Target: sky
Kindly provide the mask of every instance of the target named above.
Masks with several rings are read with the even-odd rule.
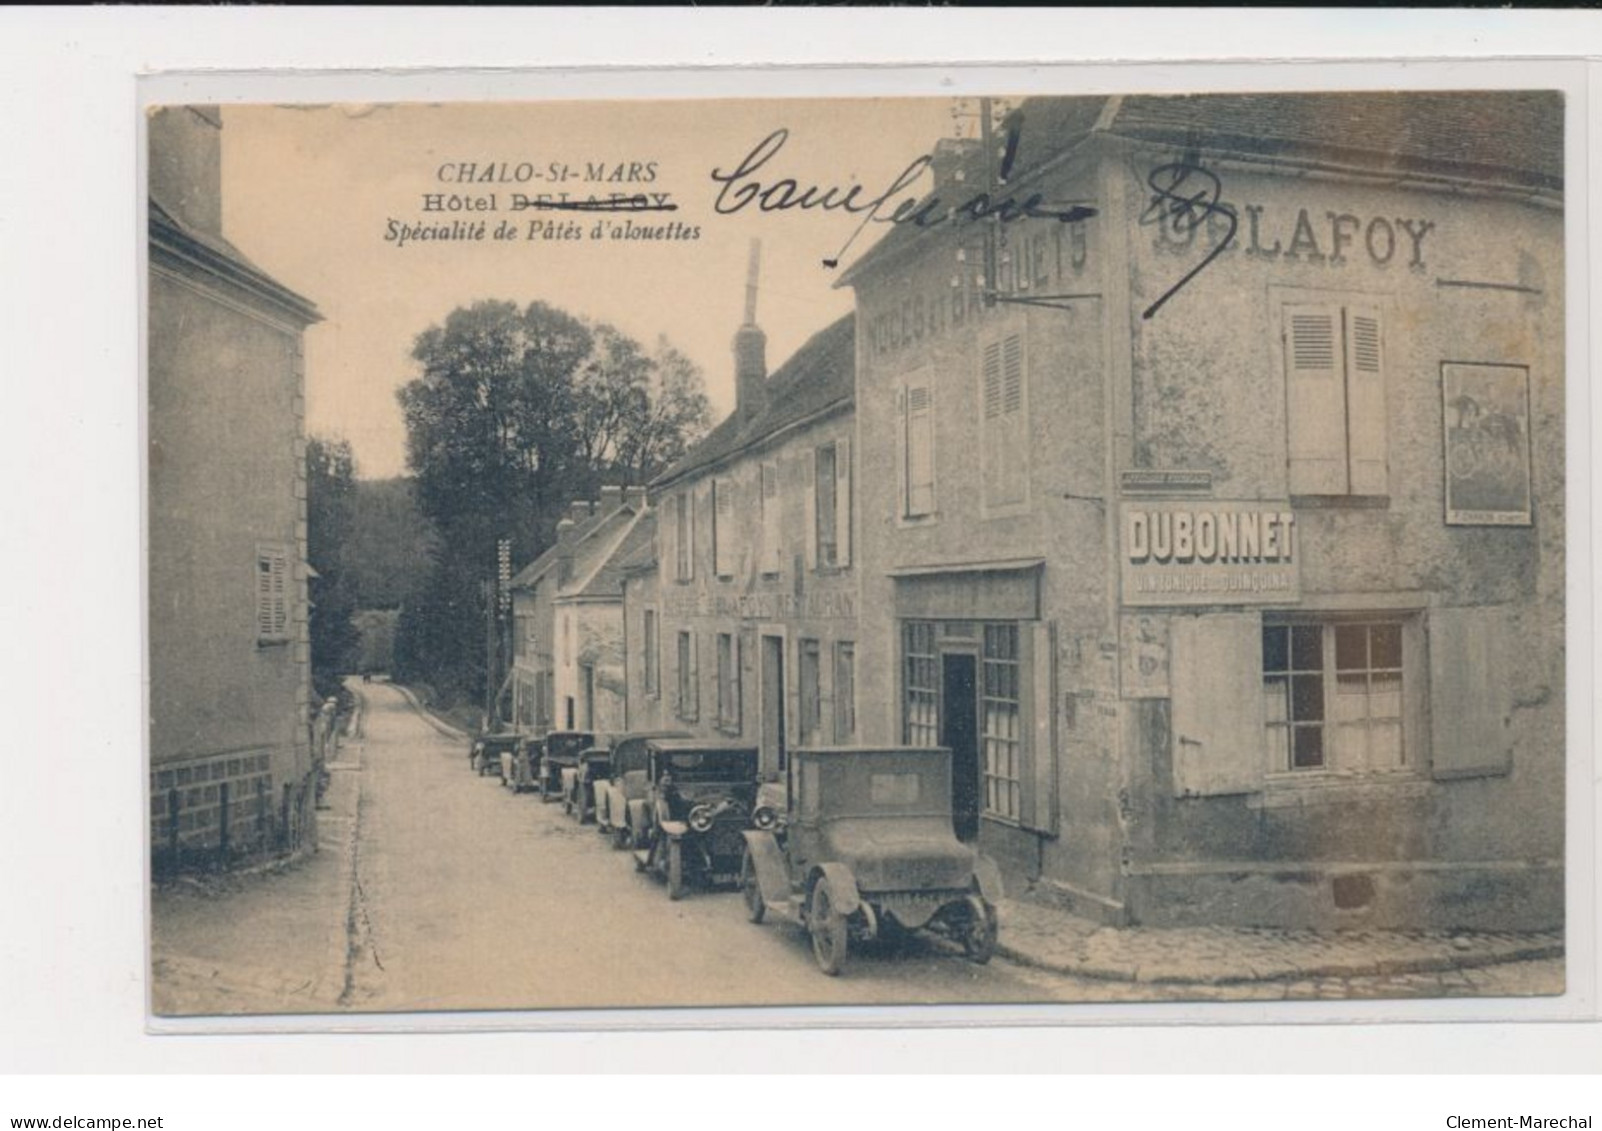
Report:
[[[864,99],[848,101],[756,100],[411,104],[347,106],[226,106],[223,111],[224,232],[251,260],[317,305],[325,320],[306,335],[307,425],[310,434],[349,440],[364,479],[405,472],[405,433],[395,391],[417,374],[409,353],[416,335],[463,305],[484,299],[543,300],[579,316],[613,324],[649,347],[662,334],[701,366],[716,420],[733,407],[731,338],[742,319],[750,239],[763,242],[757,320],[768,336],[768,366],[772,372],[812,334],[852,308],[852,293],[832,283],[889,226],[873,225],[831,271],[821,261],[836,255],[861,222],[845,213],[810,210],[717,212],[715,170],[731,173],[776,129],[789,133],[752,178],[769,185],[787,176],[802,186],[863,186],[862,200],[879,195],[940,138],[973,127],[952,99]],[[580,197],[617,192],[669,193],[678,211],[604,219],[699,229],[698,240],[646,241],[526,238],[530,220],[558,227],[570,216],[588,234],[602,215],[512,209],[513,195],[556,191]],[[479,221],[490,229],[484,240],[398,242],[385,237],[391,226]],[[494,212],[424,211],[428,195],[494,195]],[[467,163],[503,182],[456,184]],[[502,219],[518,232],[515,240],[488,239]],[[590,169],[608,178],[621,166],[629,181],[589,183]],[[559,185],[548,179],[554,165],[567,165],[570,179]]]

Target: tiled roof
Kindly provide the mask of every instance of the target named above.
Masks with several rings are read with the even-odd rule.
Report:
[[[562,546],[558,543],[549,547],[530,563],[514,575],[510,585],[512,589],[528,588],[535,584],[560,560]],[[576,525],[569,536],[571,544],[575,546],[597,531],[609,515],[596,514],[587,517]]]
[[[855,314],[847,314],[809,339],[789,360],[768,378],[766,410],[744,422],[736,412],[725,419],[675,465],[656,479],[651,486],[659,488],[690,473],[710,466],[743,449],[756,444],[784,428],[834,406],[850,405],[854,396]]]
[[[1013,114],[1023,122],[1012,178],[1023,177],[1098,132],[1134,140],[1296,163],[1359,169],[1390,176],[1435,175],[1530,191],[1561,191],[1563,184],[1563,102],[1561,93],[1550,91],[1406,91],[1045,97],[1026,100]],[[842,274],[839,285],[850,284],[863,270],[915,242],[920,233],[940,230],[899,224]],[[973,153],[965,166],[965,185],[984,185],[983,155]]]
[[[636,557],[642,551],[651,556],[655,532],[655,518],[648,512],[639,517],[580,587],[562,590],[562,597],[621,597],[624,578],[631,558]]]

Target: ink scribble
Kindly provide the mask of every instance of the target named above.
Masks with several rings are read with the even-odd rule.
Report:
[[[654,202],[644,194],[611,197],[606,199],[562,200],[526,197],[520,194],[512,200],[512,210],[535,209],[586,212],[669,212],[678,210],[678,204],[665,200]]]
[[[1230,244],[1238,230],[1239,218],[1233,206],[1221,202],[1221,181],[1216,174],[1198,165],[1180,160],[1154,167],[1147,178],[1147,184],[1154,194],[1140,218],[1140,223],[1172,223],[1174,232],[1189,234],[1215,214],[1227,220],[1228,230],[1207,255],[1143,312],[1142,319],[1150,319],[1177,293],[1214,261]]]

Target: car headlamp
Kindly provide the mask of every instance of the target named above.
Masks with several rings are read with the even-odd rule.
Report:
[[[701,804],[694,807],[688,815],[687,822],[690,828],[699,833],[705,833],[712,827],[716,814],[716,808],[710,804]]]

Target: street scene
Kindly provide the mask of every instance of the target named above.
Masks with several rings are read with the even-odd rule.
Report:
[[[1540,997],[1565,994],[1564,100],[1556,92],[1399,90],[891,99],[149,106],[148,515],[150,1007],[161,1018],[663,1008]]]
[[[535,795],[517,795],[468,769],[465,741],[438,729],[393,686],[363,685],[359,734],[342,740],[329,809],[319,813],[321,849],[294,868],[160,891],[155,898],[155,1003],[158,1014],[524,1009],[640,1008],[661,1004],[664,985],[680,987],[673,1003],[684,1006],[1255,1000],[1514,995],[1550,992],[1563,982],[1556,935],[1413,940],[1406,955],[1416,968],[1361,972],[1361,963],[1344,968],[1295,939],[1277,940],[1283,961],[1306,963],[1296,974],[1225,985],[1142,981],[1133,976],[1073,974],[1036,965],[1028,953],[975,966],[948,943],[915,936],[903,946],[867,949],[845,978],[826,979],[816,970],[805,933],[795,926],[748,923],[737,892],[700,889],[670,904],[663,883],[635,871],[628,856]],[[1220,944],[1178,933],[1144,942],[1164,951]],[[1063,918],[1062,932],[1093,933],[1095,925]]]

